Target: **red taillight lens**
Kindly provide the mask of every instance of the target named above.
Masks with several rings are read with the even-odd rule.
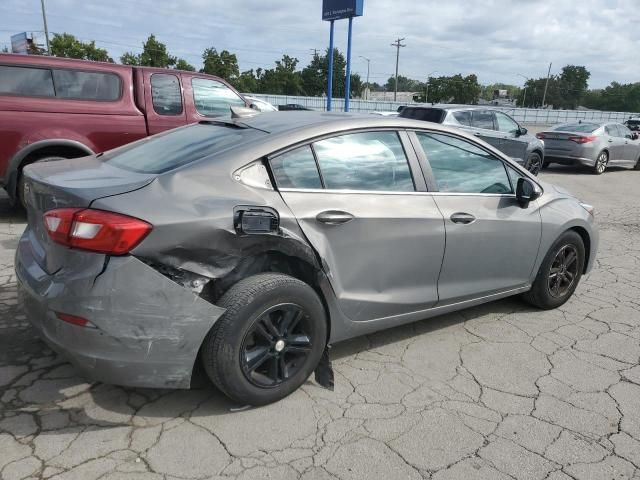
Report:
[[[596,140],[597,136],[571,136],[567,139],[569,140],[579,144],[583,144],[592,142],[592,141]]]
[[[87,320],[87,319],[80,317],[64,313],[56,312],[56,316],[61,320],[67,323],[78,326],[83,327],[95,328],[96,327]]]
[[[48,233],[52,240],[58,243],[69,247],[114,255],[122,255],[128,253],[144,239],[152,229],[151,225],[139,219],[106,211],[89,209],[64,208],[50,211],[44,214],[44,222]]]
[[[535,134],[536,138],[543,140],[547,137],[546,136],[545,133],[541,132]]]

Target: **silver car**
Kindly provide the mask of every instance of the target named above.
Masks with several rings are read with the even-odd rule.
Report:
[[[391,117],[295,112],[248,117],[247,109],[236,112],[237,118],[218,119],[173,130],[97,156],[29,165],[25,170],[25,196],[29,225],[20,240],[15,262],[20,294],[29,320],[44,339],[88,377],[102,382],[141,387],[189,388],[195,364],[200,362],[215,385],[238,403],[260,405],[281,399],[302,385],[313,371],[328,370],[328,344],[518,294],[540,309],[551,309],[566,303],[595,261],[598,242],[592,207],[549,184],[544,184],[495,148],[462,131],[436,124]]]
[[[537,134],[537,137],[545,142],[546,155],[545,160],[545,166],[555,163],[586,166],[592,169],[593,173],[599,175],[605,172],[607,166],[628,166],[640,170],[640,141],[637,133],[631,131],[624,125],[617,123],[574,122],[559,125]]]

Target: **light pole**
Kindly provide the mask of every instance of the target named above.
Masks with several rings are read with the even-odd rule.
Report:
[[[369,87],[370,67],[370,61],[372,61],[368,58],[363,56],[359,56],[359,58],[361,58],[367,61],[367,69],[366,86],[367,91],[370,87]],[[368,100],[369,99],[369,95],[367,93],[367,97],[366,100]]]
[[[438,73],[440,73],[437,71],[433,71],[427,75],[427,80],[425,96],[425,103],[428,103],[428,92],[430,83],[430,79],[433,74]]]
[[[526,108],[526,97],[527,83],[525,83],[523,97],[523,108]],[[519,73],[515,75],[517,75],[523,78],[528,81],[531,80],[527,77]]]
[[[542,108],[545,108],[546,98],[549,82],[550,76],[550,72],[552,67],[552,63],[550,63],[544,91],[542,104]]]
[[[47,55],[51,55],[50,47],[49,42],[49,38],[47,22],[45,9],[44,0],[41,0],[42,13],[44,26],[45,35],[47,50]]]

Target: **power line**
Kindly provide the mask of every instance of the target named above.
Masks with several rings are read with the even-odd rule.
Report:
[[[401,43],[401,42],[405,40],[405,38],[399,38],[390,46],[396,47],[397,51],[396,61],[395,82],[394,101],[397,101],[398,81],[399,58],[400,47],[401,48],[405,47],[407,46]]]

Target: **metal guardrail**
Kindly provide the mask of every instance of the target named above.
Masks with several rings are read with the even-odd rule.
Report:
[[[631,116],[640,116],[640,113],[595,111],[591,110],[564,110],[517,108],[507,108],[488,105],[487,108],[501,110],[513,117],[518,122],[529,125],[554,125],[560,123],[583,120],[583,121],[606,122],[610,121],[622,123]],[[326,97],[312,97],[257,94],[246,94],[266,101],[274,105],[293,104],[299,104],[311,109],[322,111],[326,110]],[[398,107],[408,105],[424,106],[426,104],[416,103],[408,103],[351,99],[349,109],[353,112],[367,113],[376,112],[388,112],[397,111]],[[334,111],[344,111],[344,99],[333,98]]]

